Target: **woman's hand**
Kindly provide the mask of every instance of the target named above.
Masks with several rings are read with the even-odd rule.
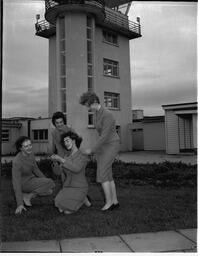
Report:
[[[54,153],[51,157],[51,158],[53,161],[57,161],[61,163],[64,163],[65,160],[61,157],[55,154]]]
[[[21,214],[24,209],[26,212],[27,209],[22,205],[20,205],[16,208],[15,213],[16,214]]]

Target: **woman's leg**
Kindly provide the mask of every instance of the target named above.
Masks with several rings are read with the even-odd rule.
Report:
[[[36,197],[36,194],[31,192],[32,193],[23,193],[23,200],[25,205],[28,206],[32,206],[31,201],[32,198]]]
[[[102,187],[105,195],[105,204],[102,208],[101,210],[106,210],[113,204],[112,200],[111,191],[111,186],[109,181],[105,181],[107,182],[102,183]]]
[[[115,183],[113,179],[112,181],[110,181],[111,192],[112,202],[114,204],[118,204],[118,202],[116,190]]]
[[[84,204],[88,207],[92,206],[91,205],[91,202],[89,200],[87,196],[86,195],[84,202]]]

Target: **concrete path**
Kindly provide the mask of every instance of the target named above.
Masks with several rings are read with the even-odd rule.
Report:
[[[132,152],[128,152],[120,153],[117,159],[126,162],[145,163],[159,163],[164,161],[177,162],[181,162],[189,164],[196,164],[197,162],[197,155],[193,154],[187,154],[169,155],[167,154],[163,151],[134,151]]]
[[[1,251],[6,253],[11,252],[19,252],[23,253],[28,252],[42,252],[55,253],[59,252],[66,253],[83,253],[106,252],[129,252],[127,253],[136,252],[197,252],[197,229],[180,229],[182,230],[168,231],[164,231],[149,233],[138,233],[105,237],[76,238],[60,240],[61,241],[50,240],[52,241],[38,241],[16,242],[8,242],[2,243]]]

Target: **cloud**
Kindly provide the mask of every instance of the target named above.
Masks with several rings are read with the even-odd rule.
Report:
[[[142,37],[130,41],[131,70],[132,86],[132,100],[133,108],[137,108],[145,109],[145,114],[154,115],[164,112],[161,108],[161,104],[168,104],[195,101],[197,80],[197,8],[197,3],[155,2],[133,1],[129,15],[129,19],[135,21],[139,15],[142,28]],[[16,0],[6,0],[4,4],[3,29],[3,114],[12,116],[16,115],[43,116],[47,116],[48,110],[48,40],[40,37],[35,36],[35,16],[39,13],[44,18],[44,1]]]
[[[196,3],[185,4],[177,3],[169,3],[161,4],[145,2],[142,4],[135,2],[132,8],[134,8],[133,12],[137,13],[141,17],[142,33],[142,37],[131,41],[130,45],[132,84],[132,104],[133,108],[138,108],[145,109],[146,114],[164,114],[160,107],[162,102],[171,104],[185,102],[196,101],[197,69],[196,27]]]

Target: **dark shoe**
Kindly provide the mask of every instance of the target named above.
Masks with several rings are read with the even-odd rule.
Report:
[[[87,195],[86,197],[90,204],[91,205],[87,205],[86,203],[84,204],[88,207],[92,207],[92,202],[91,198]]]
[[[87,198],[88,200],[91,204],[92,206],[92,200],[87,194]]]
[[[114,207],[113,203],[111,206],[104,210],[100,210],[103,212],[108,212],[113,210],[113,205]]]
[[[111,207],[111,210],[117,209],[121,206],[120,205],[119,203],[115,204],[114,203]]]

